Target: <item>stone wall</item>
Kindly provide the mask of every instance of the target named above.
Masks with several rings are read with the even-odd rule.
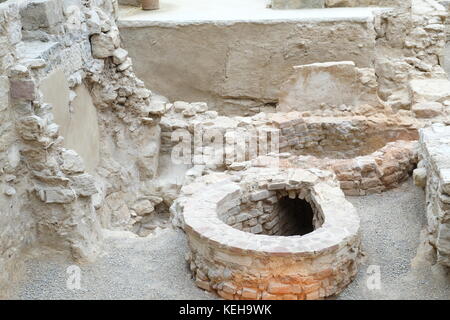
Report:
[[[12,283],[19,276],[21,268],[21,255],[35,240],[36,229],[33,222],[31,206],[27,203],[28,197],[26,190],[28,170],[21,160],[20,149],[21,149],[20,138],[16,133],[13,109],[10,103],[10,85],[9,72],[17,60],[17,54],[15,47],[21,40],[19,13],[18,4],[10,1],[0,3],[0,137],[0,179],[1,183],[0,204],[0,299],[8,295],[8,284]]]
[[[301,226],[299,222],[302,218],[302,212],[296,212],[292,215],[280,202],[280,198],[285,201],[298,199],[294,194],[284,190],[277,193],[277,192],[270,189],[275,187],[276,183],[268,186],[268,191],[262,191],[250,197],[248,202],[233,207],[225,212],[220,214],[219,218],[226,223],[236,229],[255,234],[287,236],[294,235],[300,235],[298,232]],[[316,229],[322,225],[324,219],[320,215],[314,203],[308,203],[313,213],[311,221],[311,225]]]
[[[173,133],[183,129],[192,134],[198,129],[200,134],[211,132],[220,132],[224,138],[227,132],[242,130],[245,135],[261,130],[268,132],[276,130],[279,134],[279,147],[281,152],[288,152],[298,155],[313,155],[318,157],[341,158],[350,158],[369,154],[383,147],[389,142],[400,140],[418,140],[417,130],[421,125],[412,112],[395,113],[388,109],[366,105],[352,108],[345,105],[327,107],[311,112],[291,112],[261,113],[251,117],[230,117],[220,116],[214,111],[208,111],[208,105],[201,103],[190,104],[182,101],[178,101],[173,104],[167,103],[160,107],[166,111],[160,122],[162,130],[162,142],[161,151],[169,153],[180,142],[176,139],[172,140]],[[207,137],[204,141],[207,145]]]
[[[413,0],[404,2],[404,6],[394,11],[382,13],[375,18],[375,28],[377,35],[377,54],[375,62],[375,72],[378,78],[378,96],[395,110],[402,109],[410,109],[416,103],[411,92],[410,81],[424,81],[419,85],[427,91],[435,87],[437,92],[447,85],[442,83],[436,88],[436,81],[448,79],[442,67],[445,42],[445,29],[444,25],[447,15],[445,8],[433,0]]]
[[[341,188],[346,195],[353,196],[362,196],[375,193],[379,193],[397,187],[401,183],[409,178],[418,161],[418,150],[417,141],[406,141],[400,140],[395,142],[389,143],[384,147],[370,154],[349,159],[322,159],[311,156],[294,156],[289,154],[283,154],[275,156],[262,156],[254,159],[247,166],[262,167],[301,168],[309,168],[314,167],[334,171],[340,183]],[[233,164],[228,167],[234,170],[240,170],[236,164]],[[242,169],[247,167],[241,164]]]
[[[426,187],[426,213],[428,225],[427,229],[429,242],[436,251],[437,255],[437,261],[442,264],[450,267],[450,187],[449,189],[450,182],[449,159],[448,155],[450,151],[450,127],[438,124],[420,131],[420,145],[421,149],[419,169],[421,170],[425,169],[426,173],[421,174],[426,184],[416,179],[416,183]]]
[[[54,0],[9,2],[0,4],[0,115],[1,119],[0,168],[1,187],[0,204],[0,297],[8,294],[7,286],[12,283],[12,275],[17,275],[21,260],[26,251],[44,246],[66,252],[79,262],[94,260],[98,254],[102,227],[130,230],[145,215],[150,215],[162,200],[154,195],[147,185],[157,174],[159,150],[159,138],[158,113],[151,93],[135,75],[127,51],[122,48],[116,23],[117,3],[109,0],[85,2]]]

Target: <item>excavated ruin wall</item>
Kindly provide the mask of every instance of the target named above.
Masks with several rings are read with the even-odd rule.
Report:
[[[66,252],[79,262],[94,260],[98,254],[102,227],[109,228],[131,229],[138,216],[150,214],[162,199],[149,195],[146,185],[157,174],[159,149],[159,128],[151,93],[134,74],[131,59],[121,46],[115,19],[118,4],[114,1],[104,0],[82,2],[55,0],[20,2],[8,1],[0,5],[0,59],[0,114],[1,118],[0,169],[1,186],[0,207],[0,296],[8,296],[8,286],[17,275],[25,250],[45,246]]]
[[[14,116],[13,107],[10,103],[10,81],[8,77],[8,72],[18,58],[14,47],[21,41],[19,14],[19,9],[16,3],[6,2],[0,4],[0,177],[1,181],[0,208],[0,298],[5,297],[8,293],[6,285],[14,281],[20,270],[20,256],[23,250],[36,240],[31,209],[27,203],[28,195],[25,187],[27,183],[27,169],[20,159],[20,139],[17,134],[14,124]]]
[[[297,167],[304,168],[313,167],[331,170],[335,172],[346,195],[363,195],[381,192],[395,187],[409,177],[417,162],[417,149],[418,129],[421,125],[410,112],[394,113],[384,113],[383,108],[378,107],[362,106],[351,111],[325,110],[304,113],[296,112],[268,114],[262,113],[252,117],[230,117],[218,116],[215,111],[207,111],[205,104],[178,102],[166,104],[166,113],[161,120],[161,154],[177,155],[189,150],[188,163],[194,163],[198,168],[242,170],[250,166],[261,167]],[[241,156],[232,158],[226,155],[227,146],[234,143],[239,144],[239,150],[243,151]],[[199,140],[203,141],[205,160],[197,156],[198,152],[195,143]],[[234,141],[233,136],[240,137],[243,143]],[[214,162],[209,160],[208,154],[214,155]],[[272,144],[273,134],[277,141]],[[259,153],[252,152],[257,146]],[[187,137],[178,133],[188,133]]]
[[[216,23],[203,22],[191,23],[132,21],[124,19],[119,22],[125,45],[138,66],[137,73],[149,87],[173,100],[196,101],[207,101],[212,110],[217,110],[224,114],[253,114],[274,106],[278,102],[281,84],[293,73],[293,66],[319,62],[338,61],[354,61],[358,68],[373,67],[379,82],[378,95],[395,109],[410,109],[415,102],[409,90],[410,79],[447,78],[441,66],[444,62],[443,53],[446,37],[444,28],[447,12],[435,0],[410,0],[401,2],[393,10],[377,11],[371,16],[356,18],[337,18],[332,21],[292,21],[281,23],[274,21],[259,21]],[[202,41],[192,41],[193,37]]]
[[[436,249],[437,257],[437,261],[442,264],[450,267],[450,168],[450,162],[448,156],[450,149],[450,127],[441,125],[435,125],[420,131],[421,160],[419,167],[426,169],[426,210],[429,240],[431,245]]]
[[[446,37],[444,25],[447,17],[447,13],[444,7],[434,0],[406,0],[404,5],[396,10],[382,13],[376,16],[374,25],[377,36],[375,70],[379,87],[377,95],[395,110],[404,109],[409,109],[420,100],[415,97],[413,85],[414,80],[422,81],[421,87],[426,88],[438,86],[430,79],[448,79],[442,67],[445,42]]]
[[[364,18],[351,18],[311,21],[305,20],[283,22],[271,21],[226,22],[222,23],[149,23],[138,21],[119,21],[120,30],[126,47],[136,64],[136,72],[152,90],[166,96],[171,100],[204,101],[214,110],[218,110],[223,114],[254,114],[262,110],[267,106],[272,108],[277,101],[280,87],[292,72],[292,66],[321,61],[353,60],[359,67],[371,67],[375,58],[375,34],[372,22]]]

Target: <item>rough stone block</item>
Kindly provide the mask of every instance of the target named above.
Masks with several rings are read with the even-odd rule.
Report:
[[[450,99],[450,81],[445,79],[421,79],[419,80],[411,80],[409,84],[410,92],[412,99],[413,103],[434,101],[441,102]]]
[[[71,179],[71,186],[77,194],[77,195],[87,197],[95,194],[98,193],[97,186],[96,188],[94,177],[89,174],[80,174],[82,175],[72,176]]]
[[[128,58],[128,53],[125,49],[119,48],[113,52],[113,62],[116,64],[121,64],[126,61],[127,56]]]
[[[41,201],[42,201],[46,203],[58,203],[62,204],[65,203],[69,203],[75,200],[76,198],[76,194],[74,190],[70,189],[59,189],[55,188],[51,189],[39,190],[39,194]]]
[[[114,53],[120,42],[118,33],[114,31],[111,31],[107,33],[94,34],[91,38],[92,53],[95,58],[103,59],[114,55]],[[126,62],[125,60],[122,64]]]
[[[294,73],[281,87],[277,111],[287,112],[290,111],[302,111],[318,109],[322,103],[333,105],[355,105],[356,99],[359,95],[357,83],[357,76],[354,62],[348,61],[337,62],[317,63],[294,67]]]
[[[35,85],[33,81],[31,80],[11,80],[10,83],[10,94],[11,98],[16,99],[20,99],[33,100],[35,97]]]
[[[418,118],[431,118],[442,115],[443,110],[443,106],[441,103],[437,102],[423,102],[421,103],[417,103],[412,106],[412,110]]]
[[[418,168],[414,170],[413,174],[413,178],[415,185],[424,188],[426,185],[427,178],[426,169],[424,168]]]
[[[63,21],[63,9],[61,0],[32,0],[23,8],[21,12],[22,22],[22,26],[24,30],[35,30],[41,28],[46,28],[51,27]]]

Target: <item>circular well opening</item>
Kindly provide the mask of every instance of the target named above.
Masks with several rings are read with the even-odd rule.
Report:
[[[239,230],[256,234],[280,236],[301,236],[312,232],[322,225],[323,219],[312,202],[306,200],[303,192],[296,192],[294,198],[292,190],[288,196],[285,192],[281,192],[263,201],[251,202],[244,204],[239,207],[234,208],[220,218],[229,225]]]

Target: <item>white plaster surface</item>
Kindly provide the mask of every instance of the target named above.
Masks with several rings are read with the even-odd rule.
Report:
[[[40,86],[46,102],[52,104],[52,112],[54,116],[54,120],[59,126],[59,134],[64,137],[64,147],[77,151],[83,159],[88,172],[93,173],[99,161],[99,133],[97,113],[89,93],[84,85],[78,86],[75,89],[76,96],[72,104],[72,111],[69,106],[69,86],[66,78],[62,70],[56,70],[43,80]]]
[[[119,15],[119,25],[142,25],[161,24],[168,23],[172,24],[193,23],[203,23],[212,22],[216,23],[233,22],[248,22],[265,20],[268,22],[297,20],[300,21],[333,21],[337,20],[360,21],[365,21],[371,17],[374,10],[380,10],[380,8],[338,8],[316,9],[288,10],[274,10],[266,7],[266,0],[229,0],[225,1],[219,0],[160,0],[160,10],[144,11],[141,8],[128,6],[122,6]]]

